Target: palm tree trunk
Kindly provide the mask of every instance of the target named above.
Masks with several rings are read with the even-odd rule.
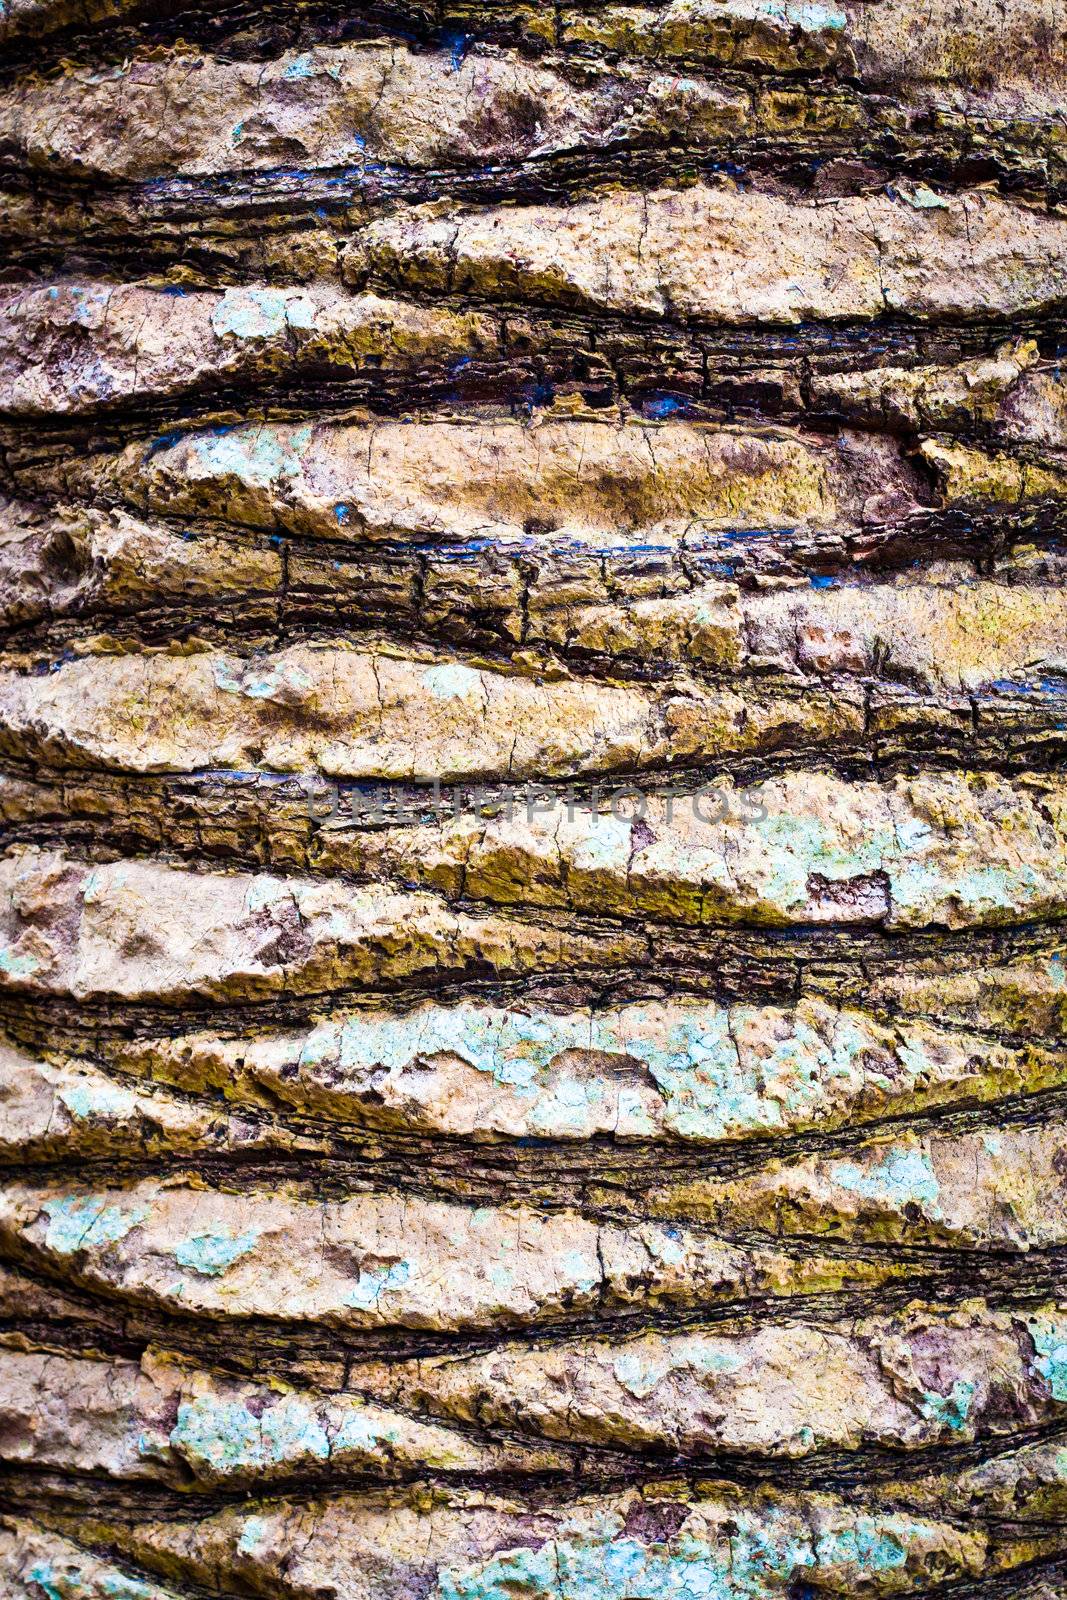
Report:
[[[824,1595],[1067,1596],[1067,975],[1067,605],[1065,31],[1053,0],[747,4],[747,0],[385,0],[380,4],[10,0],[0,16],[0,822],[0,1594],[43,1600],[795,1600]]]

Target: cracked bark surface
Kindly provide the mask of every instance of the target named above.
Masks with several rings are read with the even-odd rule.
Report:
[[[825,1596],[1067,1600],[1067,385],[1067,30],[1054,0],[840,0],[379,0],[378,4],[7,0],[0,31],[0,1594],[23,1600],[807,1600]]]

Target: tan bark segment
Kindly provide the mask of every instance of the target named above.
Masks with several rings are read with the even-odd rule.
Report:
[[[386,41],[286,53],[265,64],[186,55],[124,63],[107,74],[76,72],[44,82],[29,79],[0,98],[0,140],[13,145],[28,166],[95,176],[138,180],[291,169],[370,168],[386,163],[417,169],[540,160],[581,147],[594,149],[646,139],[684,136],[697,146],[740,132],[750,119],[749,99],[740,89],[627,66],[574,76],[510,52],[472,51],[460,60]],[[128,131],[158,118],[158,134],[148,151]]]
[[[118,1564],[48,1529],[24,1519],[5,1517],[0,1526],[0,1575],[12,1600],[36,1600],[49,1587],[61,1594],[77,1594],[80,1600],[108,1600],[124,1591],[140,1600],[179,1600],[179,1594],[167,1584],[158,1584],[138,1578],[123,1564]]]
[[[566,908],[702,926],[744,923],[766,926],[875,923],[893,929],[995,925],[1030,916],[1058,916],[1064,845],[1061,784],[1011,784],[992,774],[930,773],[878,783],[843,781],[814,769],[748,786],[720,780],[694,797],[627,797],[607,813],[547,796],[530,807],[429,824],[361,831],[342,828],[322,836],[322,865],[396,876],[487,903]]]
[[[665,1186],[641,1198],[644,1214],[685,1217],[726,1232],[846,1239],[882,1244],[894,1242],[1025,1251],[1057,1244],[1063,1235],[1066,1197],[1062,1172],[1065,1131],[1059,1111],[1046,1112],[1037,1127],[993,1124],[979,1131],[955,1131],[949,1134],[905,1131],[856,1144],[845,1151],[776,1161],[763,1170],[736,1178],[692,1180]]]
[[[920,1592],[933,1575],[982,1576],[1020,1565],[1042,1551],[1039,1540],[995,1539],[912,1513],[853,1507],[829,1494],[789,1495],[758,1488],[746,1499],[727,1486],[710,1485],[686,1503],[676,1489],[581,1497],[569,1508],[539,1507],[485,1494],[439,1496],[428,1504],[409,1493],[322,1499],[305,1504],[266,1502],[217,1512],[194,1525],[182,1520],[118,1524],[99,1519],[66,1525],[70,1531],[155,1570],[210,1587],[238,1584],[245,1593],[307,1600],[326,1580],[344,1600],[369,1600],[385,1592],[399,1600],[470,1600],[483,1592],[503,1594],[521,1584],[532,1600],[556,1600],[562,1582],[610,1591],[621,1581],[642,1586],[728,1584],[746,1598],[786,1596],[797,1580],[816,1574],[825,1593],[848,1595],[858,1583],[873,1594]],[[62,1534],[17,1523],[4,1553],[11,1567],[42,1555],[89,1582],[87,1600],[101,1600],[108,1592],[96,1558]],[[146,1585],[145,1600],[171,1600],[171,1592]]]
[[[101,404],[177,394],[198,386],[289,378],[327,366],[343,373],[375,361],[403,373],[417,373],[423,363],[444,363],[495,353],[499,342],[499,320],[487,314],[420,306],[373,294],[348,294],[325,282],[290,288],[254,283],[217,292],[78,280],[6,291],[0,298],[0,324],[5,346],[0,362],[0,408],[13,413],[70,414]]]
[[[138,1362],[72,1358],[53,1353],[0,1349],[1,1459],[130,1481],[157,1479],[194,1493],[239,1483],[258,1486],[289,1477],[366,1472],[384,1478],[409,1471],[468,1472],[545,1472],[569,1464],[566,1451],[476,1441],[456,1429],[421,1422],[350,1395],[244,1383],[149,1352]]]
[[[511,672],[450,657],[324,641],[263,656],[242,656],[228,651],[84,656],[45,675],[0,674],[3,744],[18,757],[130,772],[186,772],[204,768],[309,773],[349,779],[527,780],[662,768],[673,762],[777,750],[787,736],[810,746],[859,736],[863,727],[862,699],[855,690],[795,699],[767,694],[761,699],[679,678],[655,688]]]
[[[235,524],[334,539],[457,540],[525,540],[533,533],[600,546],[639,532],[677,541],[693,524],[770,528],[800,521],[832,522],[849,507],[846,470],[831,446],[819,438],[781,429],[752,430],[620,420],[544,420],[530,426],[504,417],[464,420],[259,423],[130,446],[120,454],[71,463],[63,475],[73,484],[123,499],[138,510],[180,515],[210,514]]]
[[[794,203],[771,192],[698,184],[689,189],[615,193],[562,207],[532,205],[513,209],[415,212],[370,224],[345,257],[349,281],[578,308],[602,313],[732,324],[796,324],[804,320],[874,319],[887,313],[923,318],[1020,316],[1056,307],[1064,296],[1063,222],[979,190],[935,197],[934,205],[881,195],[841,199],[829,204]]]
[[[405,621],[421,619],[429,633],[460,627],[488,611],[504,642],[579,657],[722,673],[730,690],[758,698],[762,685],[743,681],[746,673],[869,679],[885,689],[896,684],[951,693],[988,691],[1015,681],[1027,684],[1067,672],[1067,608],[1054,564],[1043,582],[1009,569],[995,579],[979,576],[974,563],[942,560],[900,575],[850,574],[813,585],[809,578],[767,576],[755,591],[732,577],[688,578],[676,551],[668,551],[650,596],[647,581],[626,572],[627,546],[618,545],[620,570],[606,581],[598,552],[554,553],[547,542],[536,558],[501,548],[459,563],[432,548],[419,557],[382,557],[379,582],[392,593]],[[355,599],[366,585],[374,559],[357,549],[318,555],[306,548],[283,551],[263,536],[176,529],[117,509],[65,507],[45,516],[29,507],[9,506],[0,515],[0,544],[6,560],[0,578],[0,617],[8,627],[67,618],[99,621],[219,604],[236,608],[245,626],[276,627],[288,588],[300,587],[326,623],[339,588]],[[46,692],[57,697],[69,671]]]
[[[424,973],[495,971],[516,974],[559,967],[601,967],[641,959],[647,943],[639,933],[620,930],[607,937],[530,925],[504,916],[452,910],[438,895],[326,880],[286,879],[267,874],[190,873],[158,863],[135,860],[92,867],[59,854],[32,850],[6,857],[8,931],[20,930],[0,961],[5,986],[47,994],[185,1003],[192,997],[241,1000],[283,993],[320,993],[352,987],[376,987]]]
[[[582,1141],[607,1132],[622,1140],[665,1139],[713,1144],[848,1127],[947,1108],[965,1109],[1062,1085],[1067,1061],[1058,1050],[998,1046],[979,1036],[917,1022],[884,1023],[856,1008],[840,1008],[814,998],[792,1006],[714,1003],[682,997],[577,1011],[426,1001],[399,1009],[366,1008],[325,1018],[309,1029],[229,1038],[206,1031],[112,1045],[111,1060],[125,1074],[201,1096],[220,1091],[236,1106],[307,1114],[382,1132],[422,1132],[478,1141],[532,1137]]]
[[[0,1154],[10,1160],[85,1157],[99,1154],[152,1156],[165,1152],[206,1153],[216,1150],[245,1151],[262,1146],[279,1149],[314,1149],[315,1140],[274,1124],[263,1126],[230,1114],[224,1106],[195,1102],[118,1078],[84,1061],[45,1061],[0,1040]]]
[[[700,1231],[653,1223],[619,1227],[572,1211],[543,1214],[521,1204],[476,1207],[383,1191],[320,1204],[284,1191],[225,1192],[146,1181],[121,1189],[94,1191],[8,1186],[0,1204],[0,1240],[20,1257],[81,1285],[170,1312],[219,1320],[261,1318],[291,1326],[310,1324],[337,1330],[393,1328],[463,1331],[550,1324],[599,1310],[690,1308],[755,1298],[825,1293],[850,1285],[876,1285],[904,1274],[904,1264],[852,1261],[832,1255],[799,1259],[773,1248],[751,1250]]]
[[[471,1420],[533,1438],[622,1446],[640,1452],[670,1451],[698,1459],[717,1450],[794,1459],[822,1451],[850,1451],[872,1447],[913,1451],[1046,1424],[1063,1415],[1063,1309],[1046,1305],[1031,1311],[1003,1312],[977,1302],[958,1310],[915,1307],[893,1318],[852,1319],[839,1325],[775,1320],[757,1328],[644,1334],[631,1339],[574,1340],[540,1348],[512,1345],[484,1354],[436,1357],[399,1365],[365,1363],[352,1369],[351,1382],[361,1392],[387,1399],[401,1392],[435,1417]]]

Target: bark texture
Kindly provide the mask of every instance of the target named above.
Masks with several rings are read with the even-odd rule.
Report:
[[[1067,35],[1057,0],[379,0],[358,8],[325,0],[5,0],[0,23],[0,1593],[31,1600],[810,1600],[853,1595],[1038,1600],[1067,1598],[1067,389]]]

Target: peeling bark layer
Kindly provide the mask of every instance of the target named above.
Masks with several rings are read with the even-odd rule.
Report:
[[[193,5],[187,0],[10,0],[0,11],[0,1594],[19,1600],[800,1600],[842,1595],[1051,1600],[1067,1596],[1067,391],[1067,35],[1053,0],[840,0],[434,0]]]

